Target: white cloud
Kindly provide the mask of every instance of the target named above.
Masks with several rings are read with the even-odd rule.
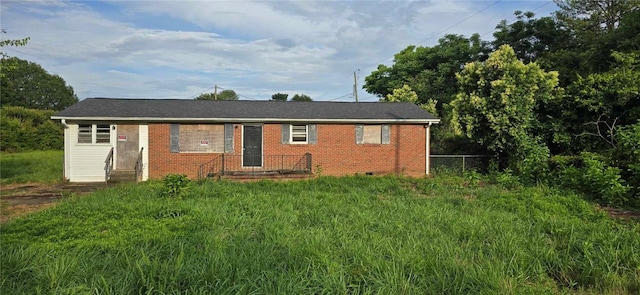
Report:
[[[248,97],[267,99],[275,92],[304,93],[320,99],[329,99],[349,93],[352,88],[352,72],[359,68],[361,80],[379,63],[389,63],[395,53],[411,44],[432,45],[446,33],[469,34],[489,32],[501,19],[510,17],[511,10],[490,9],[456,25],[491,2],[455,1],[351,1],[345,2],[323,1],[177,1],[73,2],[60,1],[22,2],[2,1],[2,25],[9,33],[6,38],[32,37],[27,47],[6,50],[11,54],[39,63],[47,70],[60,75],[75,88],[81,98],[89,96],[122,97],[190,97],[216,84],[231,88]],[[447,32],[439,32],[453,25]]]

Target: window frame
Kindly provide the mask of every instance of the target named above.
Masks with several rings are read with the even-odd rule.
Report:
[[[77,126],[78,126],[76,144],[79,145],[108,145],[112,144],[112,138],[113,125],[101,123],[102,124],[86,123],[78,123]],[[106,133],[106,137],[104,136]]]
[[[309,142],[309,125],[307,124],[290,124],[289,137],[289,143],[292,144],[308,144]],[[300,126],[304,126],[305,130],[304,132],[304,136],[305,140],[303,141],[294,141],[294,133],[299,137],[300,137],[302,133],[298,130],[299,131],[294,132],[294,127],[302,127]]]

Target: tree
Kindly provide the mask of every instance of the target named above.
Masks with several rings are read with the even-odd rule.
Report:
[[[309,102],[313,100],[312,99],[310,96],[303,94],[296,94],[291,98],[291,102],[292,101]]]
[[[617,127],[632,124],[640,117],[640,51],[624,54],[615,51],[612,55],[616,63],[615,67],[605,73],[594,73],[584,78],[580,77],[567,89],[567,93],[572,97],[569,106],[573,111],[563,118],[570,132],[577,136],[579,149],[606,149],[616,147],[615,136]]]
[[[534,132],[539,121],[536,115],[536,109],[542,104],[557,98],[558,72],[544,72],[536,63],[525,64],[518,60],[513,49],[507,45],[503,45],[497,51],[493,52],[485,62],[473,62],[466,65],[462,72],[457,75],[459,90],[455,100],[451,102],[453,109],[452,123],[457,130],[484,146],[489,150],[509,157],[509,162],[513,169],[531,179],[535,179],[540,173],[549,155],[549,150],[540,140]]]
[[[63,78],[57,75],[50,74],[38,64],[12,57],[1,61],[4,69],[8,64],[14,68],[11,71],[5,72],[1,78],[2,96],[1,106],[19,106],[36,109],[61,110],[78,102],[78,99],[72,87],[66,84]]]
[[[387,102],[408,102],[415,103],[418,101],[418,97],[415,91],[412,90],[409,86],[405,84],[402,88],[398,88],[394,89],[392,94],[388,94],[385,98],[380,100],[380,101]]]
[[[287,101],[288,98],[288,94],[282,93],[277,93],[272,95],[272,100],[275,101]]]
[[[224,90],[217,94],[215,93],[205,93],[201,94],[194,99],[199,100],[237,100],[240,98],[239,97],[234,90],[226,89],[228,90]]]
[[[496,32],[494,32],[494,41],[492,42],[494,49],[498,49],[501,45],[510,45],[514,50],[518,58],[526,62],[532,62],[545,57],[551,53],[556,51],[565,49],[569,47],[570,33],[551,17],[545,17],[536,19],[534,12],[529,12],[515,11],[514,14],[518,20],[510,23],[503,19],[496,27]]]
[[[419,104],[426,103],[430,100],[437,101],[438,116],[448,117],[444,106],[454,98],[456,91],[456,79],[455,74],[468,62],[484,59],[489,50],[487,44],[480,40],[480,36],[476,34],[469,38],[459,35],[447,35],[439,40],[439,44],[432,47],[423,47],[409,46],[394,56],[394,62],[392,66],[379,65],[377,69],[365,78],[365,83],[363,87],[368,92],[384,99],[396,89],[401,88],[406,84],[417,94]]]
[[[7,46],[18,47],[26,45],[31,38],[27,37],[22,39],[12,39],[0,40],[0,48]],[[17,68],[13,61],[7,61],[1,64],[0,71],[0,77],[4,76],[6,72]],[[0,59],[4,60],[10,58],[7,54],[0,50]],[[6,34],[6,32],[3,28],[1,31],[2,34]]]

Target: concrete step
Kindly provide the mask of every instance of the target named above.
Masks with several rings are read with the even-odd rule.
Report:
[[[110,178],[108,182],[111,183],[134,182],[136,182],[136,174],[135,170],[113,170],[111,173]]]

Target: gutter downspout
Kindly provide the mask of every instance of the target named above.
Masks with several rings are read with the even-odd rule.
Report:
[[[61,119],[61,124],[62,124],[64,128],[63,149],[64,149],[63,154],[63,177],[64,181],[69,181],[68,174],[68,169],[70,169],[69,157],[68,153],[70,152],[69,149],[68,143],[69,137],[69,126],[66,122],[66,119]]]
[[[425,133],[426,138],[425,151],[425,174],[428,175],[430,174],[430,128],[433,122],[429,122],[429,124],[425,125],[425,129],[426,135]]]

